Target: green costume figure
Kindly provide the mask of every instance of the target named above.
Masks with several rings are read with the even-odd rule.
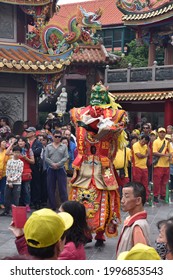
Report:
[[[92,233],[96,233],[95,239],[97,239],[96,246],[101,246],[105,240],[104,232],[109,237],[113,237],[117,235],[117,226],[120,219],[120,201],[116,173],[113,164],[113,160],[116,154],[117,148],[121,145],[126,145],[126,142],[124,128],[126,127],[127,119],[126,111],[118,109],[119,105],[114,102],[114,99],[103,84],[100,82],[92,87],[90,105],[85,108],[73,108],[71,111],[71,119],[76,127],[76,134],[78,154],[73,163],[74,173],[71,182],[70,200],[77,200],[85,205],[87,216],[87,221]]]

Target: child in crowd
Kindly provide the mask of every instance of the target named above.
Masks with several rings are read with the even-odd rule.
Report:
[[[68,213],[73,217],[74,221],[72,227],[67,231],[66,236],[66,240],[65,245],[63,250],[60,254],[58,258],[58,259],[65,260],[85,260],[86,256],[84,247],[85,243],[86,245],[87,239],[86,235],[89,230],[88,227],[86,220],[86,211],[84,205],[77,201],[65,201],[61,206],[59,210],[64,212],[64,211]]]
[[[19,205],[19,200],[21,188],[21,184],[23,168],[23,163],[19,158],[21,150],[19,146],[14,146],[12,152],[13,150],[13,157],[7,161],[6,174],[7,180],[6,178],[5,197],[5,202],[4,200],[5,207],[4,211],[0,214],[2,216],[6,216],[10,214],[11,206],[12,203],[17,206]]]

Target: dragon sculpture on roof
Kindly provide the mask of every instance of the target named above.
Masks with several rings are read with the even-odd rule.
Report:
[[[75,49],[77,48],[79,42],[85,44],[98,44],[99,40],[95,35],[96,31],[101,28],[101,24],[99,20],[102,14],[101,8],[94,12],[88,12],[80,6],[77,7],[77,12],[76,17],[73,17],[69,22],[68,26],[69,30],[66,32],[57,24],[52,24],[46,23],[46,14],[47,10],[46,7],[38,10],[36,6],[31,9],[27,6],[28,7],[22,7],[28,15],[32,14],[34,18],[34,26],[32,30],[27,34],[27,41],[28,45],[41,51],[45,53],[53,54],[57,54],[62,53],[72,47]]]

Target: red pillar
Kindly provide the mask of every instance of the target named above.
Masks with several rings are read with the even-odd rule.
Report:
[[[154,43],[153,45],[152,41],[149,46],[149,51],[148,62],[148,66],[153,66],[153,64],[155,60],[156,52],[156,47]]]
[[[169,125],[173,125],[173,102],[172,104],[171,100],[167,100],[165,101],[164,114],[164,127],[167,127]]]
[[[171,44],[167,44],[169,45],[165,48],[165,54],[164,52],[165,57],[164,61],[164,65],[172,65],[173,63],[173,55],[172,57],[173,46]]]

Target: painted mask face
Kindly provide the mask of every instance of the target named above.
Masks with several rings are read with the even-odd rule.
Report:
[[[106,88],[100,81],[99,83],[98,83],[94,86],[92,88],[90,101],[90,105],[94,106],[99,105],[109,104],[110,102],[107,89]]]

